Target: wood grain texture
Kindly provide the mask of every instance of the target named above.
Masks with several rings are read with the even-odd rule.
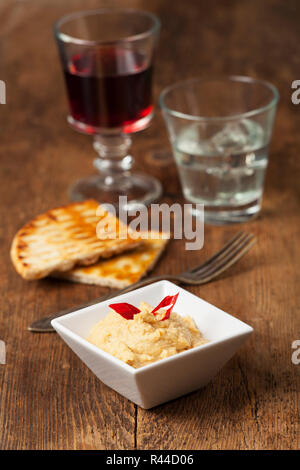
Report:
[[[299,250],[299,155],[300,143],[299,122],[300,108],[291,103],[291,82],[299,77],[299,26],[300,6],[298,0],[269,0],[183,1],[179,0],[127,1],[126,6],[148,9],[158,14],[163,24],[157,59],[154,91],[156,99],[162,88],[178,79],[204,74],[243,74],[272,81],[279,89],[281,97],[273,137],[262,213],[257,220],[237,227],[205,227],[205,247],[198,253],[186,252],[182,241],[172,242],[154,273],[178,272],[205,259],[241,228],[258,235],[258,244],[238,264],[213,283],[189,290],[253,326],[255,333],[245,347],[236,355],[207,387],[190,395],[148,411],[139,409],[97,380],[94,376],[55,334],[36,335],[27,331],[27,325],[40,316],[87,301],[105,292],[104,288],[48,280],[26,283],[14,271],[8,254],[11,241],[18,228],[34,215],[68,201],[68,186],[76,179],[92,173],[93,152],[90,138],[75,133],[66,124],[66,101],[63,80],[52,34],[52,24],[63,14],[72,10],[125,4],[121,1],[46,0],[10,1],[1,2],[0,13],[4,19],[0,34],[0,77],[7,83],[7,104],[0,107],[1,138],[0,197],[1,205],[0,246],[1,250],[0,279],[1,283],[0,338],[6,342],[6,365],[0,364],[0,449],[297,449],[300,445],[299,407],[300,367],[291,363],[291,343],[300,337]],[[169,146],[162,116],[158,111],[149,130],[134,136],[132,152],[136,157],[136,167],[151,172],[163,181],[166,201],[181,201],[181,193],[175,167],[171,159],[161,160],[153,157],[157,151],[168,152]]]

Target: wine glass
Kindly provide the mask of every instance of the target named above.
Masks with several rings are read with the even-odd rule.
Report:
[[[162,189],[159,181],[149,175],[130,173],[134,158],[128,153],[131,143],[131,134],[145,129],[149,124],[153,116],[152,86],[153,66],[153,59],[161,22],[152,13],[131,9],[102,9],[71,13],[61,18],[54,26],[54,30],[64,74],[69,105],[68,123],[76,130],[93,136],[94,142],[93,146],[98,155],[93,164],[100,174],[79,180],[71,187],[70,196],[72,200],[82,200],[92,197],[100,202],[118,205],[120,196],[126,195],[130,208],[137,204],[149,204],[161,196]]]

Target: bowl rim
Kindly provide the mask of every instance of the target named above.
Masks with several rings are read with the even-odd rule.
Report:
[[[250,335],[254,330],[248,324],[249,330],[232,335],[228,335],[221,339],[215,340],[210,340],[209,342],[181,352],[165,358],[140,367],[136,368],[124,362],[118,358],[103,350],[75,333],[70,329],[60,324],[58,329],[65,333],[74,340],[82,344],[96,354],[105,359],[114,362],[118,366],[125,369],[134,376],[142,374],[144,372],[163,365],[177,360],[183,357],[194,354],[203,350],[212,348],[213,346],[228,342],[236,338]]]
[[[232,315],[211,304],[198,296],[175,284],[167,280],[161,280],[129,292],[113,298],[116,299],[133,293],[142,289],[146,289],[151,286],[166,283],[184,291],[188,294],[205,303],[217,309],[223,314],[232,318],[239,323],[245,330],[232,334],[228,334],[220,339],[213,340],[209,340],[209,342],[184,351],[140,367],[136,368],[126,363],[109,353],[98,347],[76,333],[66,326],[60,323],[60,320],[77,314],[82,312],[92,307],[100,305],[106,302],[110,302],[111,299],[105,300],[91,306],[79,309],[67,314],[61,316],[51,321],[52,326],[57,332],[60,331],[70,337],[78,343],[80,343],[98,355],[106,360],[112,361],[117,366],[121,367],[134,376],[139,375],[147,371],[164,365],[186,356],[194,354],[213,347],[218,344],[225,343],[239,337],[247,336],[253,333],[254,329],[246,323]],[[179,315],[183,315],[178,312]]]

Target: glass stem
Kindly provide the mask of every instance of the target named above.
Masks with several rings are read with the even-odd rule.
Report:
[[[118,182],[122,176],[127,176],[133,164],[133,157],[127,153],[131,145],[131,140],[130,135],[122,134],[108,136],[96,135],[94,138],[93,146],[99,156],[94,160],[94,165],[97,169],[105,178],[105,185],[110,187]]]

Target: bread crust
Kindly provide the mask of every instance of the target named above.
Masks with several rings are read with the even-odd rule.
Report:
[[[141,246],[133,251],[127,252],[106,260],[101,260],[94,264],[87,267],[77,266],[70,270],[65,272],[54,272],[51,276],[65,279],[70,281],[82,283],[109,287],[114,288],[122,288],[137,282],[149,272],[155,266],[162,254],[170,238],[164,238],[160,232],[151,232],[142,232],[141,234],[144,238],[145,243]]]
[[[107,213],[103,207],[99,212],[99,203],[93,200],[87,200],[82,202],[73,203],[50,210],[35,217],[18,231],[12,242],[10,253],[11,259],[16,270],[25,280],[33,280],[43,278],[55,271],[68,271],[76,265],[91,265],[101,258],[107,258],[139,246],[143,243],[143,239],[112,215]],[[103,238],[101,238],[101,227],[98,231],[98,224],[105,219],[108,224],[117,228],[116,238],[107,238],[107,233],[103,232]]]

